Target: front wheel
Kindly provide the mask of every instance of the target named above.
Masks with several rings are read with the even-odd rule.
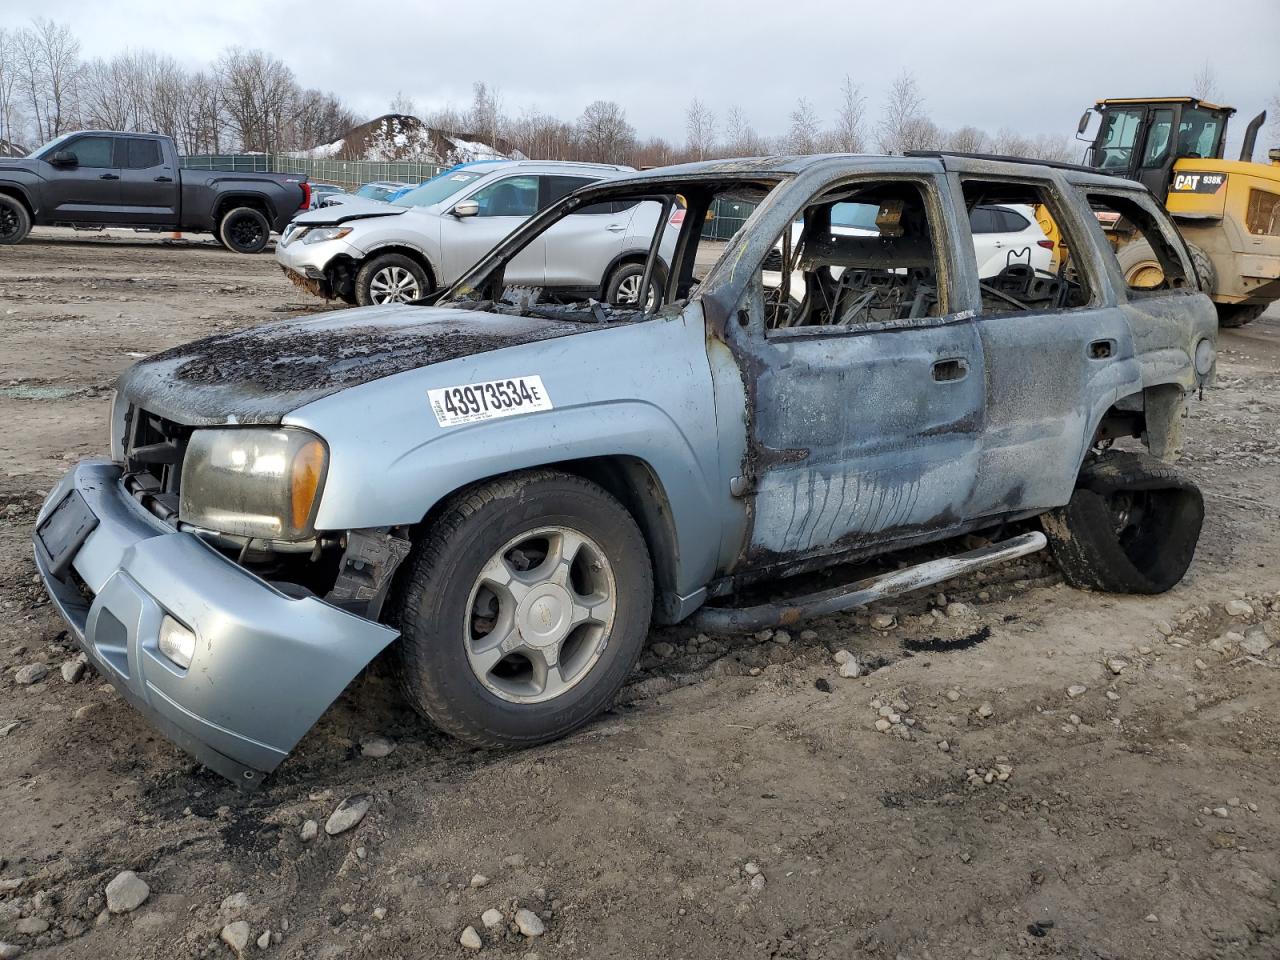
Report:
[[[564,736],[606,708],[633,669],[646,639],[653,603],[652,571],[645,542],[632,516],[607,491],[584,479],[555,471],[523,472],[479,485],[457,495],[432,524],[409,560],[395,610],[400,631],[398,673],[409,702],[449,734],[486,748],[527,746]]]
[[[15,198],[0,194],[0,244],[11,245],[20,243],[29,235],[32,225],[30,216],[24,205]]]
[[[611,273],[605,285],[605,301],[612,306],[636,308],[639,304],[641,286],[645,269],[645,263],[623,263]],[[652,310],[662,290],[662,278],[659,270],[655,269],[643,307],[646,312]]]
[[[389,253],[370,258],[357,271],[354,283],[355,301],[362,306],[366,306],[390,303],[411,303],[421,299],[431,292],[431,286],[426,272],[421,265],[403,254]]]
[[[255,254],[261,252],[266,246],[270,238],[270,225],[265,215],[259,210],[248,207],[240,207],[228,211],[219,223],[218,236],[224,246],[233,252],[245,254]]]

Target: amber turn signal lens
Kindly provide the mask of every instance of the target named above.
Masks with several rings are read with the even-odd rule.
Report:
[[[293,459],[291,474],[291,519],[295,529],[305,529],[309,520],[324,472],[326,455],[323,442],[312,439],[299,448]]]

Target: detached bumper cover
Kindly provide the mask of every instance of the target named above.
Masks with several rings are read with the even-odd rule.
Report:
[[[42,508],[37,526],[74,488],[99,522],[71,559],[70,573],[62,580],[51,575],[51,559],[37,537],[34,544],[37,566],[50,595],[91,661],[159,731],[213,770],[250,787],[278,765],[357,673],[398,635],[396,631],[331,606],[316,598],[290,598],[218,553],[192,534],[174,532],[135,503],[120,486],[120,467],[107,461],[82,461],[57,485]],[[160,621],[167,613],[196,633],[196,649],[190,668],[181,669],[158,651]]]

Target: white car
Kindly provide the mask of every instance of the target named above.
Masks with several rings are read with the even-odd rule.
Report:
[[[529,218],[582,186],[631,169],[612,165],[542,161],[484,161],[454,167],[388,203],[356,199],[299,215],[286,229],[276,249],[277,260],[290,278],[315,294],[361,305],[418,301],[438,289],[445,288]],[[566,217],[539,237],[508,264],[505,279],[509,285],[589,293],[613,304],[633,302],[638,294],[650,242],[662,207],[655,201],[597,204]],[[663,265],[670,263],[683,210],[672,211],[660,250]],[[655,276],[653,287],[660,288],[665,278]]]
[[[970,210],[970,229],[974,245],[979,278],[984,280],[996,277],[1010,265],[1024,264],[1040,272],[1050,272],[1054,246],[1037,223],[1033,208],[1025,205],[978,205]],[[837,203],[831,208],[831,234],[847,236],[877,236],[881,232],[875,221],[879,208],[873,204],[853,203]],[[782,243],[780,238],[773,253],[764,262],[763,282],[768,288],[781,287]],[[804,221],[796,221],[791,228],[793,251],[799,245]],[[804,286],[799,272],[793,272],[791,288],[793,299]]]

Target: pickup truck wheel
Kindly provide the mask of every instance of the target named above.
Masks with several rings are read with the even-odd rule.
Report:
[[[403,254],[390,253],[373,257],[364,263],[357,272],[354,283],[356,302],[362,306],[390,303],[410,303],[419,300],[431,292],[432,288],[426,272],[421,265]]]
[[[579,477],[552,471],[528,471],[479,485],[456,496],[433,523],[409,559],[393,616],[401,631],[397,671],[409,701],[447,733],[484,748],[526,746],[562,737],[606,708],[633,669],[647,636],[653,601],[652,573],[646,544],[632,516],[604,489]]]
[[[1068,583],[1075,587],[1121,593],[1150,594],[1166,592],[1181,580],[1193,559],[1204,517],[1203,498],[1197,486],[1166,463],[1144,454],[1111,451],[1098,457],[1082,469],[1077,488],[1066,506],[1044,514],[1041,520],[1056,561]]]
[[[266,246],[270,237],[270,225],[265,215],[259,210],[248,207],[238,207],[225,214],[219,225],[219,237],[224,246],[235,253],[254,254],[262,251]]]
[[[8,196],[0,195],[0,244],[11,245],[21,243],[29,234],[32,226],[30,216],[26,209],[20,201]]]

